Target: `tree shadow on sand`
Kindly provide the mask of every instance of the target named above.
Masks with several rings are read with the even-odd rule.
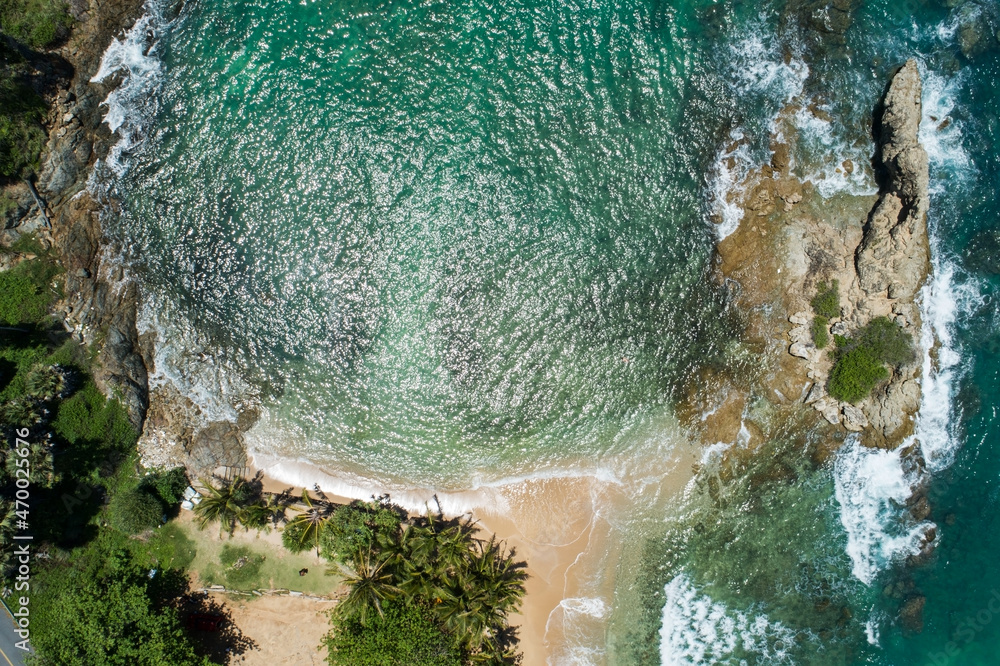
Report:
[[[179,608],[182,622],[184,622],[189,635],[201,654],[210,658],[214,663],[225,664],[236,663],[236,658],[260,647],[253,639],[243,633],[232,619],[232,612],[225,604],[205,593],[192,593],[182,598]]]

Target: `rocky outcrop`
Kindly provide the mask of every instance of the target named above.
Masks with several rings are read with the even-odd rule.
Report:
[[[67,330],[78,340],[98,349],[93,378],[106,395],[116,395],[121,399],[135,428],[141,428],[148,405],[148,379],[136,325],[138,296],[136,285],[124,279],[123,271],[110,260],[101,223],[102,210],[85,189],[93,164],[105,154],[116,138],[103,123],[101,104],[111,87],[90,82],[110,41],[132,26],[142,11],[142,0],[73,0],[68,7],[77,21],[68,40],[50,55],[68,66],[72,73],[54,72],[47,85],[55,90],[45,95],[51,106],[48,119],[49,137],[36,187],[48,208],[52,229],[41,223],[39,206],[21,205],[32,193],[16,191],[18,208],[3,241],[10,243],[21,233],[34,232],[44,247],[53,246],[65,270],[63,290],[67,297],[56,305],[55,314],[63,318]]]
[[[125,280],[121,268],[106,261],[98,205],[85,190],[59,208],[53,227],[53,239],[66,272],[64,290],[67,296],[57,307],[57,313],[62,315],[66,327],[79,341],[95,345],[99,350],[94,370],[94,380],[106,395],[118,395],[128,412],[130,420],[137,429],[141,428],[148,404],[148,381],[146,368],[139,346],[139,337],[136,323],[138,295],[135,283]]]
[[[895,76],[885,97],[881,119],[880,156],[886,175],[878,202],[872,212],[856,255],[856,265],[861,287],[870,298],[884,297],[908,303],[912,301],[929,269],[929,254],[926,225],[928,198],[928,156],[919,142],[918,133],[921,114],[921,82],[916,63],[911,60]]]

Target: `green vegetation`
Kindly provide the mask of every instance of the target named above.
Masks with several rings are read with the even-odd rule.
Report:
[[[441,630],[429,615],[428,610],[403,602],[393,601],[385,604],[383,613],[374,617],[366,624],[355,618],[340,622],[336,632],[329,633],[324,640],[329,652],[329,664],[336,666],[382,666],[388,664],[411,664],[425,666],[461,666],[463,662],[461,650],[453,638]]]
[[[109,516],[111,524],[122,533],[130,535],[139,533],[159,525],[164,514],[164,508],[158,498],[141,488],[134,488],[116,493],[109,504]]]
[[[20,263],[11,270],[0,272],[0,325],[33,324],[42,320],[46,316],[49,305],[57,295],[50,283],[57,273],[57,269],[44,262],[29,261]]]
[[[818,349],[824,349],[829,343],[829,319],[820,315],[816,315],[813,320],[811,327],[811,334],[813,342]]]
[[[835,362],[828,381],[827,390],[832,397],[845,402],[856,403],[866,397],[880,383],[890,376],[885,364],[895,367],[911,362],[915,357],[912,336],[886,317],[876,317],[852,338],[836,336]]]
[[[813,343],[819,349],[825,348],[829,343],[829,324],[831,319],[840,317],[839,282],[835,280],[829,284],[821,281],[817,286],[817,294],[810,302],[815,315],[810,330]]]
[[[321,554],[328,559],[347,562],[357,553],[368,552],[392,541],[399,529],[401,521],[400,513],[394,510],[382,502],[366,502],[358,501],[346,506],[340,506],[335,509],[320,537]]]
[[[3,33],[28,46],[35,49],[47,47],[66,33],[66,29],[72,25],[72,19],[68,12],[68,4],[57,0],[0,0],[0,29]]]
[[[256,553],[246,546],[233,546],[225,543],[220,554],[220,562],[225,567],[224,574],[229,587],[240,589],[245,588],[257,581],[261,567],[265,559],[262,555]]]
[[[839,282],[833,279],[832,283],[820,282],[817,286],[817,293],[810,303],[815,314],[819,316],[826,317],[828,320],[838,318],[841,314],[840,309]]]
[[[44,101],[27,83],[28,66],[22,53],[32,49],[41,49],[51,45],[66,34],[72,20],[67,11],[69,5],[59,0],[0,0],[0,94],[0,178],[27,178],[36,173],[40,166],[40,157],[47,138],[42,122],[47,110]],[[5,215],[10,211],[12,202],[5,198],[0,207]]]
[[[39,96],[27,86],[19,82],[15,74],[4,75],[0,69],[0,176],[11,178],[24,178],[38,171],[40,156],[46,141],[46,134],[41,124],[46,112],[45,104]]]
[[[404,645],[391,645],[374,639],[397,626],[398,617],[383,623],[387,609],[400,602],[408,608],[407,617],[433,623],[451,641],[442,643],[441,659],[448,658],[454,645],[462,663],[508,664],[517,662],[514,636],[507,622],[507,615],[516,610],[524,593],[524,565],[515,561],[515,552],[492,538],[488,542],[478,538],[475,526],[468,522],[446,521],[429,514],[423,519],[397,523],[393,531],[384,523],[371,541],[340,542],[349,550],[330,553],[338,562],[331,572],[342,574],[351,591],[332,614],[333,628],[326,641],[331,647],[330,664],[345,663],[335,650],[339,636],[358,634],[359,629],[372,628],[371,649],[403,649]],[[371,525],[378,514],[368,503],[355,503],[345,508],[362,515]],[[359,663],[392,663],[378,661],[379,651],[359,656]],[[391,512],[395,510],[384,497],[379,503]],[[339,542],[334,536],[327,543]],[[388,515],[379,520],[388,523]]]
[[[65,335],[48,320],[47,307],[54,294],[49,284],[59,270],[48,256],[42,253],[0,275],[0,306],[6,328],[0,329],[0,428],[6,442],[0,467],[0,569],[12,588],[14,537],[19,519],[29,522],[35,551],[49,556],[32,560],[31,624],[37,664],[207,664],[183,629],[173,601],[187,590],[185,567],[194,557],[190,541],[172,530],[147,531],[172,510],[188,480],[181,469],[139,476],[135,448],[137,434],[120,403],[104,398],[90,378],[87,351],[72,341],[58,342]],[[29,507],[15,504],[18,476],[27,476],[30,490]],[[6,600],[16,605],[23,593],[19,590]],[[143,541],[128,536],[143,531]]]
[[[282,534],[282,539],[284,546],[293,552],[300,552],[314,547],[319,554],[321,536],[328,521],[333,514],[334,507],[317,488],[321,499],[313,500],[307,490],[303,490],[302,499],[305,508],[289,522]]]
[[[103,535],[64,565],[43,568],[35,577],[31,599],[32,642],[40,662],[71,666],[112,665],[207,665],[212,663],[196,654],[194,646],[182,628],[178,612],[168,602],[187,589],[187,580],[176,571],[158,571],[152,574],[144,557],[127,542],[111,533]]]

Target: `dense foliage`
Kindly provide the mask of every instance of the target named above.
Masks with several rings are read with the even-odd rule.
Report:
[[[367,624],[354,617],[339,622],[336,630],[327,635],[324,640],[329,652],[328,663],[335,666],[387,666],[399,664],[410,664],[424,666],[461,666],[463,662],[460,649],[453,637],[442,631],[426,609],[401,601],[393,601],[385,604],[382,615],[375,615]]]
[[[46,567],[36,574],[31,598],[32,640],[39,664],[66,666],[118,665],[181,666],[206,665],[212,663],[197,655],[181,624],[178,613],[169,602],[186,589],[187,581],[175,571],[159,571],[152,573],[121,541],[111,538],[99,538],[68,565]]]
[[[817,293],[811,301],[811,305],[815,314],[819,316],[825,317],[829,320],[840,317],[839,281],[833,279],[832,283],[820,282],[817,286]]]
[[[395,663],[377,659],[386,650],[406,647],[388,645],[385,630],[395,624],[383,622],[388,610],[399,603],[409,604],[411,618],[415,612],[435,626],[457,646],[462,663],[510,664],[519,661],[514,649],[515,637],[506,618],[517,609],[523,596],[526,577],[522,563],[515,562],[515,553],[493,539],[485,541],[477,537],[476,527],[469,522],[444,521],[430,513],[423,519],[400,522],[396,516],[394,530],[389,527],[397,510],[384,498],[376,503],[354,503],[342,509],[356,514],[353,518],[327,522],[326,531],[340,531],[343,525],[361,524],[356,541],[335,533],[324,539],[324,543],[341,549],[324,551],[339,563],[330,572],[342,575],[350,590],[333,614],[333,627],[327,643],[336,646],[337,636],[363,634],[369,630],[380,639],[362,643],[371,649],[359,663]],[[331,664],[346,663],[331,649]]]
[[[30,523],[33,551],[48,557],[33,559],[30,597],[32,640],[38,664],[207,664],[196,652],[173,607],[174,599],[188,588],[186,579],[176,567],[184,567],[194,555],[182,539],[162,539],[152,532],[139,542],[126,536],[161,523],[164,512],[175,506],[188,480],[181,469],[138,476],[135,448],[137,434],[118,401],[104,398],[89,376],[90,353],[50,324],[46,310],[54,293],[49,284],[58,271],[50,256],[40,256],[0,275],[0,302],[6,328],[0,329],[0,429],[6,442],[0,454],[0,563],[5,578],[11,575],[13,540],[19,519]],[[26,474],[30,484],[29,508],[14,505],[17,473]],[[23,594],[18,590],[6,600],[15,606]]]
[[[68,4],[59,0],[0,0],[0,30],[14,39],[32,48],[44,48],[67,34],[67,30],[73,22],[68,12]]]
[[[851,338],[836,336],[835,362],[830,374],[827,387],[828,392],[832,397],[845,402],[856,403],[869,395],[874,388],[890,376],[885,364],[896,367],[912,362],[915,357],[912,336],[886,317],[876,317]]]
[[[158,498],[141,488],[133,488],[116,493],[109,504],[109,516],[112,526],[125,534],[137,534],[160,524],[165,510]]]
[[[21,263],[7,271],[0,272],[0,325],[36,324],[46,316],[49,305],[56,295],[50,283],[56,273],[56,269],[46,262],[32,261]]]
[[[402,519],[400,513],[383,502],[364,502],[358,501],[349,505],[337,506],[320,536],[321,553],[328,559],[348,562],[358,553],[367,552],[392,542],[399,530]]]
[[[30,49],[40,49],[49,46],[66,35],[72,20],[67,10],[68,5],[60,0],[0,0],[0,178],[26,178],[37,173],[47,136],[42,124],[47,108],[41,97],[28,84],[31,70],[24,53],[31,55]],[[0,202],[0,213],[6,215],[13,203],[5,197]]]

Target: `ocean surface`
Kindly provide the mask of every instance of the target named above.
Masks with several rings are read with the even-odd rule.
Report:
[[[552,664],[1000,664],[999,397],[1000,384],[999,233],[1000,6],[994,1],[852,2],[851,26],[839,35],[835,13],[822,2],[443,2],[195,0],[168,8],[152,3],[138,26],[109,48],[96,79],[122,78],[107,100],[107,122],[122,138],[92,178],[92,188],[119,203],[107,226],[144,293],[141,326],[158,335],[155,383],[172,382],[212,419],[260,416],[246,437],[252,454],[325,470],[346,494],[368,489],[437,491],[461,511],[492,500],[488,491],[544,479],[575,478],[616,489],[617,502],[600,509],[621,547],[594,572],[593,595],[566,602]],[[790,102],[826,112],[798,114],[795,170],[825,197],[871,192],[871,112],[894,70],[912,56],[925,76],[922,139],[931,157],[933,273],[922,295],[925,330],[924,400],[917,433],[927,470],[910,469],[895,452],[869,451],[848,437],[833,458],[818,466],[788,441],[775,440],[750,464],[719,474],[711,450],[685,493],[669,495],[658,486],[657,465],[687,442],[673,411],[688,379],[706,364],[732,363],[741,352],[739,317],[711,276],[713,244],[743,220],[724,194],[764,162],[776,113]],[[899,607],[917,596],[926,598],[921,632],[901,626]],[[905,564],[932,526],[938,547],[924,566]],[[917,487],[929,496],[931,516],[916,522],[904,505]],[[837,168],[846,158],[860,166],[850,174]]]

